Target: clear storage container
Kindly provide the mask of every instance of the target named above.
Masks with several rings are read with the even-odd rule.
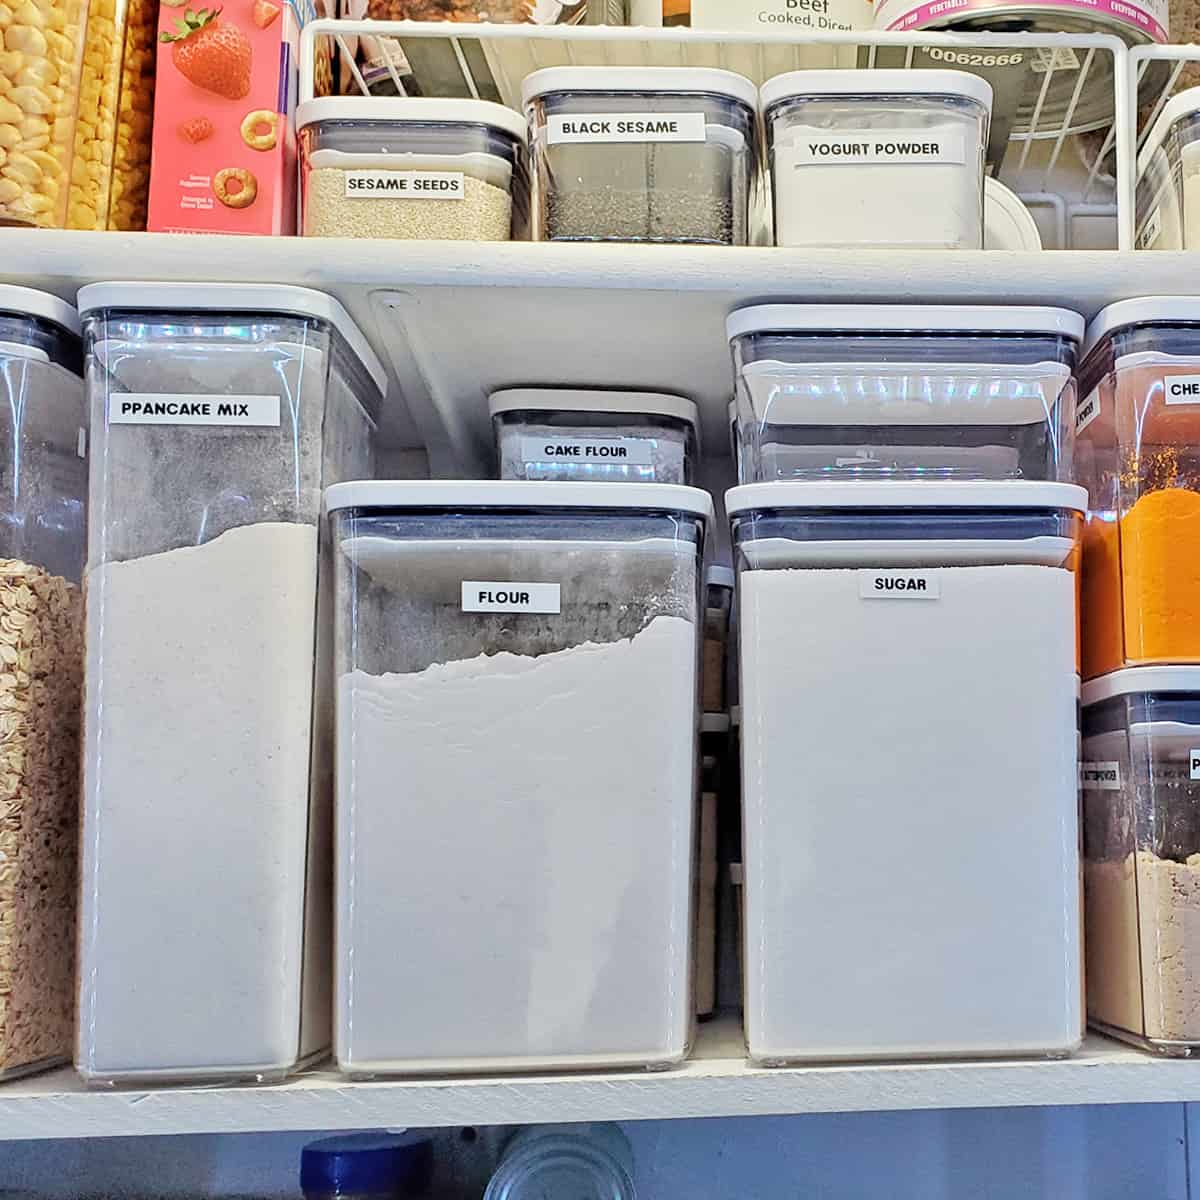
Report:
[[[745,77],[723,70],[677,67],[557,67],[537,71],[524,80],[522,95],[529,118],[533,169],[533,239],[559,241],[640,241],[740,245],[749,242],[748,200],[756,170],[756,87]]]
[[[593,1123],[529,1128],[518,1132],[505,1148],[496,1170],[488,1184],[483,1200],[543,1200],[547,1197],[570,1197],[574,1200],[636,1200],[633,1149],[618,1125]]]
[[[73,1037],[79,736],[83,648],[81,584],[85,550],[87,420],[82,380],[78,316],[72,307],[52,296],[18,287],[0,286],[0,754],[4,757],[0,773],[0,1079],[69,1060]]]
[[[1200,297],[1152,297],[1115,303],[1100,312],[1089,328],[1076,421],[1076,479],[1090,490],[1090,509],[1084,543],[1082,611],[1084,677],[1106,673],[1126,664],[1200,662],[1200,583],[1192,566],[1193,548],[1200,536]]]
[[[685,1056],[692,1020],[691,965],[702,552],[713,509],[707,492],[668,485],[525,482],[424,482],[345,484],[326,494],[337,555],[337,721],[338,737],[335,1054],[340,1068],[351,1075],[668,1064]]]
[[[727,493],[739,580],[744,845],[746,1034],[751,1058],[769,1065],[789,1061],[1071,1053],[1082,1034],[1075,566],[1085,493],[1068,483],[799,483],[749,485]]]
[[[404,99],[332,97],[306,101],[297,111],[301,169],[302,235],[316,236],[503,241],[524,233],[528,212],[528,184],[525,163],[526,127],[522,115],[500,104],[472,99]]]
[[[788,246],[979,249],[983,247],[983,170],[992,102],[992,85],[976,74],[952,70],[860,70],[796,71],[769,79],[761,90],[772,189],[776,244]]]
[[[730,567],[712,566],[707,569],[705,577],[706,591],[705,624],[702,672],[703,694],[703,708],[706,713],[724,713],[726,709],[726,653],[729,637],[730,618],[735,578]]]
[[[501,479],[651,482],[691,484],[698,455],[698,410],[692,401],[669,394],[575,389],[525,388],[492,392],[489,404],[498,445]]]
[[[306,288],[209,284],[98,284],[80,290],[94,439],[87,586],[81,957],[77,1067],[87,1081],[278,1077],[327,1046],[332,713],[327,687],[332,629],[317,600],[329,577],[317,569],[322,487],[372,473],[374,417],[384,384],[383,368],[340,304]]]
[[[1089,1020],[1106,1031],[1163,1054],[1185,1056],[1200,1051],[1200,667],[1157,666],[1123,669],[1087,683],[1083,689],[1082,785],[1084,813],[1087,991]]]
[[[1166,103],[1149,133],[1137,159],[1137,181],[1135,195],[1135,245],[1137,249],[1175,250],[1200,248],[1200,87],[1193,87],[1179,93]]]
[[[849,479],[870,480],[1054,480],[1070,478],[1075,395],[1072,375],[1085,324],[1078,314],[1054,308],[858,305],[767,305],[735,311],[726,322],[735,366],[740,481]]]

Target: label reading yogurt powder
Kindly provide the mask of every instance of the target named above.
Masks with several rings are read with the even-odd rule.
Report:
[[[1100,415],[1101,406],[1099,389],[1095,389],[1085,398],[1077,404],[1075,416],[1075,431],[1077,436]]]
[[[1194,404],[1200,403],[1200,375],[1177,375],[1164,378],[1164,389],[1165,403],[1169,405]]]
[[[446,171],[397,171],[347,170],[345,174],[345,196],[352,198],[379,198],[461,200],[465,198],[464,172]]]
[[[635,438],[604,439],[587,437],[554,439],[547,438],[521,437],[521,458],[527,463],[562,462],[595,463],[615,463],[624,465],[647,466],[653,465],[653,445],[650,440]]]
[[[462,581],[461,586],[461,609],[465,612],[496,613],[510,612],[544,614],[560,614],[560,585],[556,583],[476,581]]]
[[[649,112],[645,113],[558,114],[547,116],[546,139],[548,144],[591,142],[704,142],[706,138],[706,118],[703,112]]]
[[[806,132],[795,135],[788,164],[795,167],[852,163],[897,164],[947,163],[963,164],[967,161],[965,136],[961,130],[873,130],[853,135],[825,132]]]
[[[108,424],[137,424],[215,426],[276,427],[280,426],[280,400],[278,396],[254,395],[203,395],[139,393],[110,394],[108,402]]]
[[[860,599],[940,599],[940,588],[936,572],[902,570],[888,571],[860,569],[858,573]]]
[[[1080,785],[1086,790],[1119,790],[1121,786],[1120,779],[1119,761],[1083,761],[1080,765]]]

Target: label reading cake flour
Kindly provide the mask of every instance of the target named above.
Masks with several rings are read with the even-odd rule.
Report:
[[[345,174],[345,196],[351,198],[387,198],[410,199],[465,200],[465,177],[463,172],[445,171],[399,171],[347,170]]]
[[[202,395],[139,393],[110,394],[108,405],[108,424],[136,424],[214,426],[275,427],[280,426],[280,400],[278,396],[254,395]]]
[[[1171,405],[1194,404],[1200,403],[1200,375],[1177,375],[1164,378],[1164,395],[1166,404]]]
[[[1119,761],[1083,761],[1080,765],[1080,783],[1084,790],[1119,790],[1121,786],[1120,777]]]
[[[935,600],[940,598],[940,587],[937,573],[929,571],[903,570],[879,570],[861,569],[857,571],[860,599],[918,599]]]
[[[1094,389],[1091,393],[1077,404],[1075,416],[1075,431],[1077,436],[1100,415],[1101,407],[1100,394],[1098,389]]]
[[[793,141],[786,165],[794,167],[856,163],[884,164],[964,164],[967,160],[965,134],[959,129],[937,130],[872,130],[866,133],[848,134],[818,131],[797,133]]]
[[[568,463],[615,463],[623,465],[653,466],[653,444],[650,440],[635,438],[603,438],[581,437],[556,439],[527,437],[522,437],[520,445],[522,460],[527,463],[563,462]]]
[[[1135,247],[1140,250],[1149,248],[1157,242],[1162,230],[1162,224],[1161,209],[1156,206],[1149,215],[1139,231],[1135,240]]]
[[[546,139],[548,144],[592,142],[621,142],[638,143],[661,142],[704,142],[706,138],[706,118],[703,112],[649,112],[643,113],[558,114],[547,116]]]
[[[461,609],[465,612],[496,613],[512,612],[517,613],[560,614],[560,585],[556,583],[493,581],[463,581],[461,585]]]

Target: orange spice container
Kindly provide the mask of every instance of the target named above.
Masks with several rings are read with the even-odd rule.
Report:
[[[1200,662],[1200,297],[1150,297],[1119,302],[1102,310],[1089,327],[1076,412],[1075,469],[1077,480],[1089,489],[1090,507],[1084,539],[1082,579],[1083,674],[1087,679],[1130,664]]]

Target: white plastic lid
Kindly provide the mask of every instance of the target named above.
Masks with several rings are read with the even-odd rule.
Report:
[[[337,300],[321,292],[306,288],[284,285],[254,284],[131,282],[89,284],[78,292],[78,307],[81,315],[104,309],[123,309],[141,311],[255,312],[309,317],[326,321],[339,331],[383,396],[387,390],[387,372],[351,316]]]
[[[622,413],[673,417],[697,427],[699,419],[697,405],[686,398],[664,393],[555,388],[518,388],[491,392],[489,399],[489,411],[492,416],[513,411]]]
[[[348,482],[331,485],[325,492],[325,507],[328,512],[353,508],[532,508],[592,508],[683,512],[699,516],[711,523],[715,515],[712,499],[707,491],[682,485],[647,483],[506,480],[486,481],[395,480]]]
[[[860,69],[850,68],[838,70],[810,70],[794,71],[772,77],[763,84],[759,95],[763,110],[780,101],[792,98],[829,95],[865,95],[955,96],[975,101],[991,110],[994,90],[985,79],[972,73],[954,70]]]
[[[713,68],[683,67],[615,67],[568,66],[543,68],[528,75],[522,86],[522,101],[526,106],[532,99],[552,93],[596,92],[666,93],[699,93],[720,95],[738,101],[752,109],[757,109],[758,90],[751,80],[734,72]]]
[[[1136,171],[1139,181],[1154,154],[1159,150],[1173,125],[1180,120],[1200,111],[1200,87],[1191,87],[1173,96],[1163,107],[1137,156]]]
[[[80,319],[76,308],[56,296],[37,290],[14,285],[0,284],[0,312],[19,317],[26,316],[47,320],[77,337],[80,333]]]
[[[1126,327],[1157,322],[1171,323],[1188,322],[1200,325],[1200,296],[1149,296],[1115,302],[1100,310],[1088,325],[1085,346],[1086,354],[1105,336]]]
[[[523,143],[527,140],[527,123],[522,113],[495,102],[464,98],[323,97],[299,103],[296,112],[296,126],[298,130],[308,125],[337,120],[375,121],[383,123],[433,123],[483,125],[508,133]]]
[[[997,179],[987,175],[984,179],[984,248],[990,250],[1027,251],[1039,251],[1043,249],[1039,228],[1030,211],[1014,192]]]
[[[1116,697],[1141,693],[1164,692],[1196,692],[1200,698],[1200,665],[1151,665],[1120,669],[1084,683],[1081,690],[1081,701],[1085,706]]]
[[[746,334],[800,332],[942,332],[964,334],[1012,333],[1047,334],[1081,340],[1085,329],[1083,316],[1062,308],[1031,306],[944,305],[836,305],[772,304],[747,307],[731,313],[725,322],[729,340]]]
[[[766,509],[848,508],[855,509],[926,508],[1068,509],[1082,513],[1087,511],[1088,494],[1085,488],[1073,484],[1017,480],[1011,481],[888,481],[870,482],[850,480],[846,481],[778,481],[743,485],[730,489],[724,498],[729,516]]]
[[[706,570],[704,580],[706,586],[715,586],[729,589],[733,589],[735,585],[735,574],[731,567],[720,565],[710,565]]]

